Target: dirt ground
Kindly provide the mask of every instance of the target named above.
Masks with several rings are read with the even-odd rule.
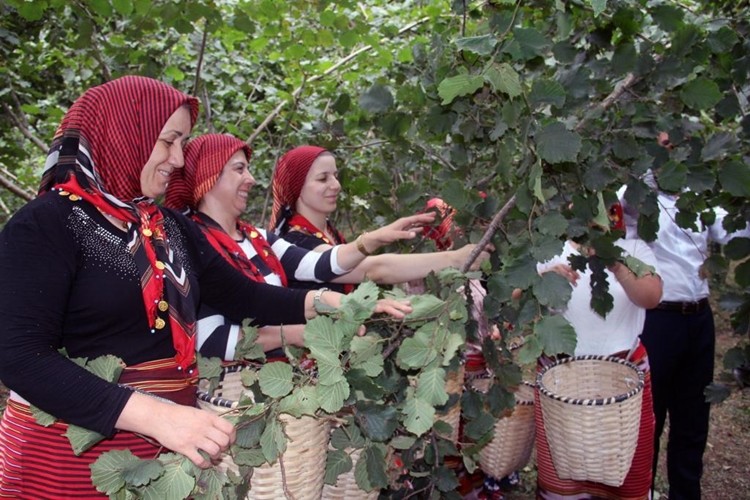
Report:
[[[710,433],[706,452],[704,458],[704,473],[702,481],[703,497],[708,500],[750,500],[750,387],[740,391],[734,391],[729,399],[712,408]],[[718,377],[721,370],[723,354],[729,348],[736,344],[738,337],[729,333],[730,329],[726,313],[722,313],[715,306],[717,334],[716,372]],[[526,500],[535,498],[534,491],[536,473],[533,461],[521,473],[521,484],[506,496],[507,500]],[[657,490],[655,500],[665,500],[667,491],[665,458],[663,451],[660,457],[660,469],[656,480]],[[7,392],[6,388],[0,384],[0,412],[4,409]]]

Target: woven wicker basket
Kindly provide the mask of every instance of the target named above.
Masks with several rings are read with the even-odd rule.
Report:
[[[583,481],[591,481],[613,486],[621,486],[630,468],[639,434],[644,375],[634,364],[619,358],[604,356],[577,356],[559,360],[539,372],[537,380],[544,426],[554,466],[559,478]]]
[[[380,491],[376,490],[369,492],[360,489],[356,482],[354,474],[354,470],[361,454],[362,449],[355,449],[347,448],[345,451],[350,454],[353,464],[352,470],[346,473],[340,474],[335,485],[324,484],[322,495],[322,500],[374,500],[378,498]]]
[[[279,416],[288,439],[286,450],[273,465],[267,464],[254,468],[247,500],[274,500],[292,497],[296,500],[317,500],[321,498],[325,473],[326,453],[330,437],[330,427],[327,420],[305,416],[298,418],[284,414]],[[245,390],[240,380],[241,369],[231,365],[224,370],[221,383],[212,396],[198,390],[199,407],[222,413],[237,407],[237,401]],[[217,467],[237,473],[238,468],[229,455],[225,454]]]
[[[437,419],[447,423],[452,426],[452,431],[450,435],[443,436],[449,439],[455,444],[459,442],[460,419],[461,413],[460,396],[463,391],[465,376],[465,369],[462,364],[458,371],[452,371],[447,374],[445,385],[445,389],[449,396],[455,395],[459,395],[459,399],[455,403],[446,413],[437,416]]]
[[[528,462],[534,447],[535,430],[534,409],[534,385],[526,382],[519,386],[515,394],[516,405],[510,414],[499,419],[495,422],[493,439],[480,451],[479,462],[482,471],[486,474],[497,478],[501,478],[524,467]],[[472,386],[481,392],[486,392],[490,381],[486,378],[473,381]]]

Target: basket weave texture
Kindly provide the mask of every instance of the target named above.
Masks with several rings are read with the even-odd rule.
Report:
[[[538,372],[537,381],[544,426],[554,466],[559,478],[581,481],[591,481],[613,486],[621,486],[632,462],[638,438],[644,382],[644,374],[635,365],[620,358],[603,356],[577,356],[559,360]]]
[[[321,498],[325,473],[326,453],[330,437],[330,426],[327,420],[304,416],[299,419],[283,413],[280,418],[288,438],[286,450],[274,464],[266,464],[254,468],[247,497],[248,500],[274,500],[292,497],[296,500],[317,500]],[[200,407],[220,413],[224,413],[236,407],[240,398],[246,391],[241,382],[241,371],[233,366],[224,370],[222,382],[212,395],[199,391],[198,402]],[[224,454],[218,468],[224,471],[229,470],[237,474],[239,470],[229,454]]]
[[[529,383],[522,383],[515,393],[516,405],[510,414],[499,419],[495,422],[493,439],[479,452],[479,465],[484,473],[496,478],[502,478],[524,467],[528,462],[534,447],[535,432],[534,409],[534,386]],[[488,388],[489,380],[485,379],[480,379],[473,382],[473,388],[485,392]]]
[[[460,398],[463,391],[465,376],[465,369],[462,364],[458,371],[452,371],[447,374],[445,385],[445,389],[449,396],[458,395],[458,398],[446,413],[437,416],[437,420],[448,423],[452,428],[451,435],[443,436],[449,439],[455,444],[459,441],[460,420],[461,412]]]
[[[353,464],[352,470],[339,475],[335,485],[324,484],[322,495],[322,500],[374,500],[378,498],[379,494],[379,490],[368,492],[360,489],[356,482],[354,471],[362,450],[347,448],[345,451],[350,454]]]

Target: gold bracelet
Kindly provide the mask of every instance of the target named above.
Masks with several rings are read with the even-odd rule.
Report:
[[[363,236],[368,233],[365,232],[357,237],[356,242],[356,246],[358,251],[366,257],[371,255],[371,253],[367,251],[367,250],[362,240]]]

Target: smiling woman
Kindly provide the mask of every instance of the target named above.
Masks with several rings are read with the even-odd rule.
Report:
[[[191,128],[190,114],[187,107],[182,106],[175,111],[163,128],[147,162],[143,168],[140,179],[142,193],[147,197],[155,198],[165,193],[170,174],[174,169],[184,167],[183,148],[188,138]]]

